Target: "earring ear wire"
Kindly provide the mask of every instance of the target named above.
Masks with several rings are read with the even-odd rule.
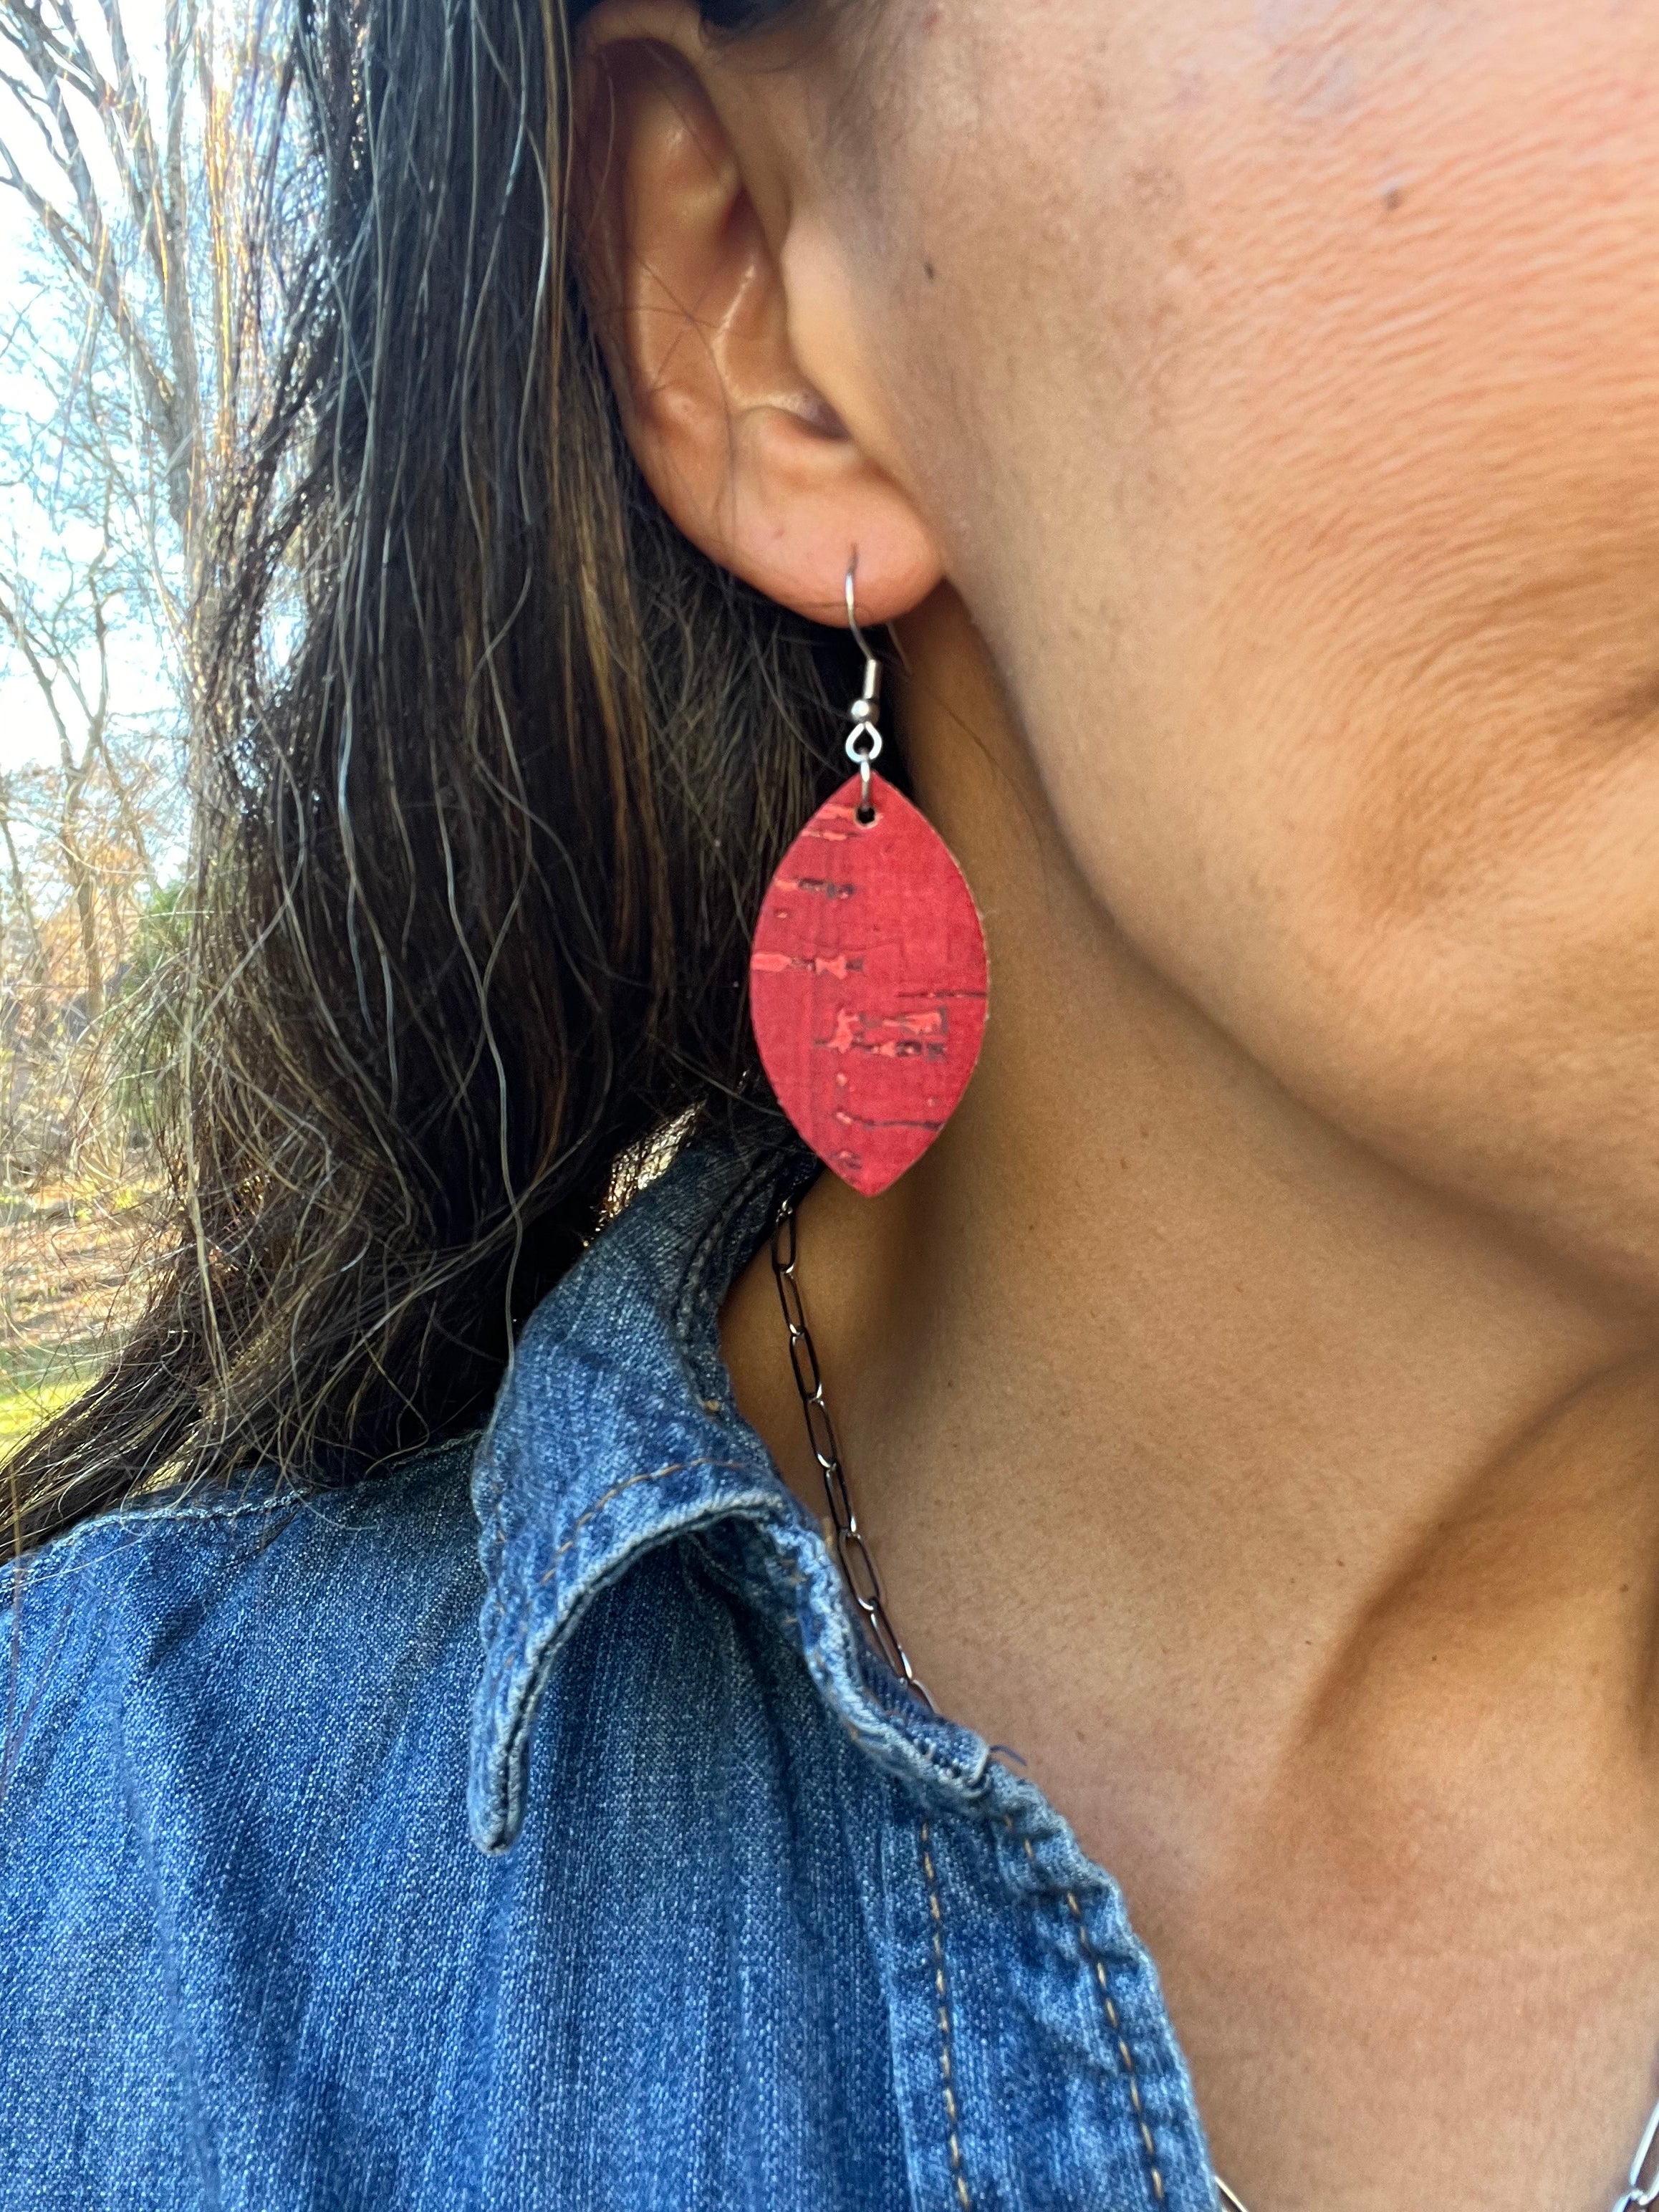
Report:
[[[872,767],[884,748],[884,739],[878,723],[882,678],[882,665],[871,649],[857,620],[855,594],[856,552],[848,565],[843,582],[848,629],[865,661],[862,690],[847,709],[853,726],[846,741],[845,752],[859,770],[860,783],[858,819],[866,826],[875,818],[872,798]]]

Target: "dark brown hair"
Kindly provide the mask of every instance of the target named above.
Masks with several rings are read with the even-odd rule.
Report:
[[[205,760],[195,909],[180,965],[162,1130],[177,1215],[142,1318],[99,1382],[10,1462],[16,1545],[32,1547],[149,1485],[222,1480],[258,1464],[308,1482],[350,1480],[480,1421],[526,1313],[591,1237],[622,1162],[678,1116],[714,1116],[759,1091],[744,991],[747,933],[769,868],[836,774],[830,698],[849,691],[841,640],[785,614],[709,565],[668,523],[635,470],[568,258],[569,27],[555,0],[317,0],[302,9],[274,176],[288,237],[301,211],[301,249],[287,273],[270,397],[226,502],[218,565],[205,605]],[[777,11],[766,4],[707,9],[726,29]]]

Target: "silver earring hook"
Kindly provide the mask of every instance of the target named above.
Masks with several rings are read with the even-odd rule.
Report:
[[[848,565],[844,581],[844,593],[848,627],[854,643],[865,659],[866,665],[862,697],[874,704],[879,698],[881,678],[880,664],[872,651],[856,617],[855,587],[856,558],[856,555]]]
[[[844,579],[844,592],[848,629],[865,661],[862,690],[848,709],[853,726],[846,741],[846,753],[860,770],[860,791],[857,818],[866,825],[875,818],[871,797],[871,766],[880,755],[884,742],[877,720],[882,680],[882,665],[873,654],[857,621],[854,585],[857,554],[854,554]]]

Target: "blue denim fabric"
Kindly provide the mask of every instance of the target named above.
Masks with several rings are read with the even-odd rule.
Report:
[[[25,1565],[8,1587],[10,1698],[0,1781],[0,2204],[43,2212],[108,2208],[520,2212],[1212,2212],[1203,2135],[1165,2007],[1115,1889],[1041,1796],[968,1732],[919,1709],[861,1640],[821,1536],[734,1409],[715,1329],[724,1290],[811,1164],[775,1146],[693,1151],[632,1206],[534,1316],[486,1436],[357,1492],[293,1499],[264,1484],[158,1502],[87,1525]]]

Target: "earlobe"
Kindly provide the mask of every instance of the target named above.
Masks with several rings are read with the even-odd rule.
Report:
[[[589,21],[577,88],[578,197],[576,234],[591,313],[618,391],[627,431],[645,477],[677,526],[713,558],[778,601],[824,623],[843,620],[842,580],[856,554],[860,616],[885,622],[921,603],[941,575],[930,535],[909,500],[847,430],[836,393],[816,387],[791,346],[791,326],[823,327],[833,316],[825,301],[795,295],[836,284],[832,258],[790,240],[798,195],[788,167],[806,139],[789,73],[740,67],[703,37],[695,10],[683,0],[607,0]],[[853,372],[839,355],[833,368],[843,380]]]

